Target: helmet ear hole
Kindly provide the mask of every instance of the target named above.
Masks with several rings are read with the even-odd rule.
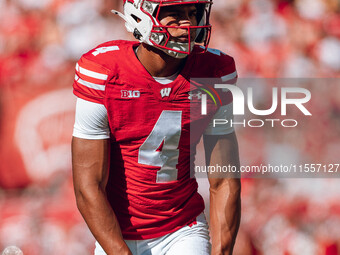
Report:
[[[141,22],[141,19],[136,16],[137,15],[131,14],[131,16],[137,23]]]
[[[138,30],[136,27],[133,32],[133,36],[138,40],[141,40],[143,36],[142,35]]]

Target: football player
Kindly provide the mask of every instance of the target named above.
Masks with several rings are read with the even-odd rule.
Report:
[[[219,51],[208,49],[211,27],[209,22],[212,0],[124,0],[124,14],[112,11],[125,20],[127,30],[133,33],[139,42],[122,41],[111,41],[100,45],[82,56],[76,66],[74,93],[77,97],[76,116],[72,145],[73,175],[77,206],[96,240],[95,255],[154,254],[181,255],[232,254],[240,220],[240,180],[231,176],[216,176],[209,174],[210,190],[210,234],[204,214],[204,201],[197,191],[197,181],[189,175],[195,156],[196,146],[203,134],[207,164],[239,166],[237,140],[233,128],[226,126],[215,128],[211,125],[211,118],[229,113],[231,103],[228,97],[219,96],[221,104],[209,108],[209,114],[191,114],[190,106],[200,95],[192,90],[191,78],[218,78],[221,82],[232,83],[237,77],[233,58]]]

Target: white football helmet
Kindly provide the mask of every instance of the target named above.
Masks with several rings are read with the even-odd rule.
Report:
[[[113,13],[118,15],[126,21],[125,25],[128,31],[133,33],[136,39],[149,45],[154,46],[162,50],[169,55],[176,58],[183,58],[191,53],[195,43],[203,44],[206,50],[207,49],[211,33],[211,26],[209,22],[212,0],[124,0],[124,14],[112,9]],[[197,17],[197,26],[164,26],[160,24],[159,19],[160,8],[164,6],[184,5],[187,4],[197,4],[198,8]],[[177,42],[169,40],[171,37],[167,29],[169,28],[175,28],[188,29],[188,43]],[[191,40],[190,31],[193,29],[197,29],[195,41]]]

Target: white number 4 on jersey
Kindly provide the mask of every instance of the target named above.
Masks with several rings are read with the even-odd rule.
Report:
[[[139,150],[138,163],[151,166],[162,167],[157,173],[156,183],[164,183],[177,180],[177,172],[176,165],[178,164],[179,150],[178,148],[181,134],[182,112],[180,111],[169,111],[165,110],[161,114],[152,131]],[[159,148],[163,144],[161,151]]]

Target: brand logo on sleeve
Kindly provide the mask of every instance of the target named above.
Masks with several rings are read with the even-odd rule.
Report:
[[[194,99],[198,100],[201,100],[202,96],[202,92],[200,91],[191,91],[189,92],[188,93],[188,99],[191,100],[196,100]]]

